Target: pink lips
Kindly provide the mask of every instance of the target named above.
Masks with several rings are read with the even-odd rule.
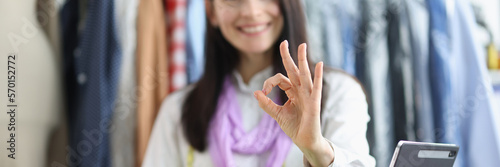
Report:
[[[271,23],[258,23],[254,24],[249,24],[238,26],[237,28],[239,31],[240,32],[245,35],[248,36],[252,37],[260,35],[269,30]]]

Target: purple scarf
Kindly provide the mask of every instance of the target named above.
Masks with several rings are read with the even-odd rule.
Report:
[[[219,97],[215,115],[210,124],[209,134],[209,150],[214,164],[218,167],[232,167],[236,166],[233,157],[233,153],[246,154],[261,154],[270,151],[270,155],[266,164],[266,167],[278,167],[282,166],[292,143],[291,139],[283,132],[277,122],[270,116],[266,112],[263,116],[259,124],[247,134],[243,129],[241,112],[237,100],[235,89],[229,77],[225,77],[223,88]]]

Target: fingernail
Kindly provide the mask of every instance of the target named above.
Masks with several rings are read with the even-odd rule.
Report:
[[[266,94],[266,90],[264,89],[262,89],[262,91],[265,95]]]
[[[287,40],[285,40],[285,44],[288,49],[289,44]]]
[[[257,97],[256,92],[253,93],[253,94],[256,99]]]

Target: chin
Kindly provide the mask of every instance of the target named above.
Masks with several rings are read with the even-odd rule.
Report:
[[[258,54],[265,53],[265,52],[270,50],[273,45],[272,43],[265,44],[261,43],[250,44],[249,43],[245,43],[240,45],[240,46],[244,46],[238,50],[240,50],[246,53],[254,54]]]

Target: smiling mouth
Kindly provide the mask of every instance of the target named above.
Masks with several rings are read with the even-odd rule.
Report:
[[[268,24],[264,24],[253,26],[238,27],[238,30],[243,33],[246,34],[251,35],[255,35],[260,34],[260,33],[265,31],[270,27],[271,23],[266,23]]]

